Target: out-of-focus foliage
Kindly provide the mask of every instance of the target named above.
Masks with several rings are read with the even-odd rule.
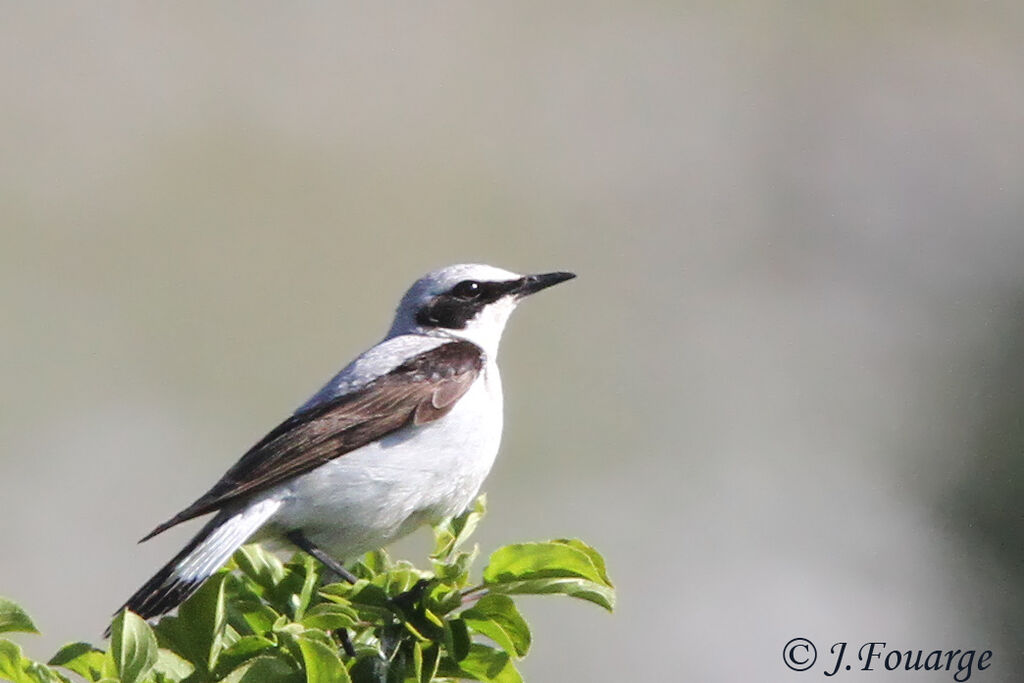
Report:
[[[968,439],[972,446],[961,476],[953,480],[946,496],[938,499],[939,518],[948,518],[964,548],[992,560],[987,570],[990,587],[986,601],[993,619],[1006,624],[1007,658],[1017,670],[1024,664],[1024,595],[1020,588],[1024,583],[1024,528],[1021,502],[1024,498],[1024,420],[1024,394],[1024,297],[997,310],[1001,329],[994,350],[978,361],[973,374],[976,418]]]
[[[522,681],[514,662],[527,654],[531,644],[531,631],[510,596],[522,594],[560,594],[580,598],[613,610],[615,595],[601,555],[578,539],[509,545],[494,551],[479,583],[470,583],[471,569],[479,548],[461,549],[486,511],[482,496],[471,510],[436,527],[430,571],[420,569],[405,561],[393,561],[383,550],[369,554],[355,566],[356,584],[325,582],[321,565],[302,552],[285,564],[256,544],[240,548],[229,565],[210,578],[173,616],[164,617],[153,628],[133,612],[121,612],[113,621],[110,648],[105,651],[82,641],[63,646],[45,665],[28,659],[14,642],[0,639],[0,678],[18,683],[69,681],[68,671],[94,683],[199,683],[217,681],[252,683],[267,681],[318,683],[416,681],[459,679],[508,683]],[[29,617],[15,603],[0,599],[0,631],[38,632]]]

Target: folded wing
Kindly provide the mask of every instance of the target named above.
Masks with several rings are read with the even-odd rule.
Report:
[[[473,343],[453,340],[416,356],[357,390],[299,412],[286,420],[245,453],[206,494],[142,539],[146,540],[179,523],[221,508],[239,498],[289,479],[383,437],[407,425],[422,425],[443,417],[468,390],[483,368],[483,351]]]

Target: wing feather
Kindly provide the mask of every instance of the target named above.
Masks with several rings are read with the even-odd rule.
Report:
[[[470,388],[483,368],[483,352],[479,347],[467,341],[452,341],[420,354],[355,391],[297,413],[283,422],[243,455],[207,493],[142,539],[146,540],[179,523],[221,508],[236,499],[306,472],[410,424],[420,426],[443,417]]]

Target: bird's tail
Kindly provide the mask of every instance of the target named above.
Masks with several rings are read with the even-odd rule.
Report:
[[[224,564],[232,554],[252,536],[280,506],[281,502],[267,500],[230,513],[222,511],[206,524],[179,553],[128,599],[118,612],[126,608],[147,619],[162,615],[178,606],[196,591],[206,579]]]

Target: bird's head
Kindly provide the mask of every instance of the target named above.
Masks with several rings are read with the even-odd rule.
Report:
[[[411,333],[454,336],[476,343],[492,356],[496,353],[502,332],[511,313],[524,297],[551,286],[575,277],[574,273],[558,272],[530,275],[522,275],[491,266],[479,264],[458,264],[436,270],[419,279],[406,293],[400,302],[389,336]]]

